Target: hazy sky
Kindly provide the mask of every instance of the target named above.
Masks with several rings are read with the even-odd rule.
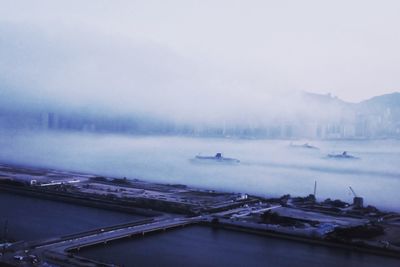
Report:
[[[356,0],[314,1],[250,1],[217,0],[211,1],[142,1],[58,0],[36,1],[0,0],[0,90],[10,95],[41,100],[48,99],[81,105],[93,104],[110,105],[119,109],[146,112],[150,110],[177,114],[184,113],[195,113],[207,108],[211,114],[243,108],[255,114],[274,101],[272,96],[285,96],[297,91],[307,91],[321,93],[331,93],[345,100],[356,102],[378,95],[400,90],[400,2],[384,0],[378,1]]]

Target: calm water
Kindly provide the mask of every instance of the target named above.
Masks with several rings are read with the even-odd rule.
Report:
[[[348,186],[352,186],[357,194],[365,198],[365,202],[383,208],[400,211],[400,195],[397,191],[400,187],[400,140],[366,141],[331,141],[309,142],[313,145],[318,146],[321,150],[314,150],[289,147],[290,141],[220,139],[202,138],[164,137],[129,137],[109,135],[71,134],[36,134],[31,132],[24,134],[20,132],[16,134],[2,134],[0,140],[0,161],[27,164],[87,172],[122,177],[135,178],[168,183],[180,183],[205,188],[272,196],[276,196],[289,193],[293,195],[305,195],[313,192],[314,180],[318,181],[317,198],[322,199],[329,198],[339,198],[351,203],[352,199]],[[191,163],[189,159],[200,153],[204,155],[213,155],[217,152],[223,152],[226,156],[241,159],[241,164],[237,166],[196,164]],[[340,153],[345,150],[362,159],[356,160],[335,160],[326,158],[327,153]],[[302,144],[307,140],[302,140],[294,143]]]
[[[16,240],[33,240],[52,237],[57,237],[65,235],[126,222],[144,218],[140,216],[109,211],[87,207],[27,197],[0,192],[0,224],[1,234],[3,238],[5,221],[8,220],[8,238]]]
[[[169,266],[200,266],[204,267],[223,266],[239,267],[250,266],[269,266],[273,267],[314,266],[334,267],[338,266],[355,267],[396,267],[400,266],[400,260],[336,249],[329,248],[247,234],[222,230],[216,230],[209,228],[193,226],[181,229],[113,243],[105,246],[94,247],[81,250],[78,255],[124,266],[146,266],[150,267]]]

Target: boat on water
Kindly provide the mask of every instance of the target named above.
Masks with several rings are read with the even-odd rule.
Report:
[[[338,154],[328,154],[328,158],[343,159],[359,159],[359,158],[348,154],[347,151],[342,152],[344,153]]]
[[[240,160],[232,158],[223,157],[222,153],[216,153],[216,155],[214,156],[204,156],[198,155],[193,159],[197,162],[211,162],[224,163],[228,163],[235,164],[240,163]]]
[[[297,148],[315,149],[319,149],[318,147],[308,144],[310,143],[306,143],[299,145],[301,144],[296,144],[290,143],[290,147]]]

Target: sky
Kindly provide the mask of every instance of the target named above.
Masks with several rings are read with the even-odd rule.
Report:
[[[238,113],[244,110],[254,117],[266,111],[266,107],[282,105],[275,100],[288,98],[301,91],[332,94],[346,101],[357,102],[382,94],[399,91],[400,85],[400,16],[400,1],[343,0],[329,1],[313,0],[293,1],[236,1],[232,0],[206,1],[183,1],[64,0],[9,0],[0,0],[0,94],[11,103],[25,103],[21,99],[36,103],[56,103],[69,106],[94,106],[111,108],[117,111],[162,114],[169,113],[173,117],[215,117]]]

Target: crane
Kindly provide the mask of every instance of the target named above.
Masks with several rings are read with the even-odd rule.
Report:
[[[314,186],[314,197],[316,197],[317,185],[317,181],[315,181]]]
[[[357,195],[351,186],[349,186],[349,187],[351,191],[354,196],[353,201],[353,206],[356,208],[362,208],[363,206],[363,198],[358,196]]]
[[[351,191],[354,196],[354,197],[358,197],[357,196],[355,192],[351,186],[349,186],[349,187]]]

